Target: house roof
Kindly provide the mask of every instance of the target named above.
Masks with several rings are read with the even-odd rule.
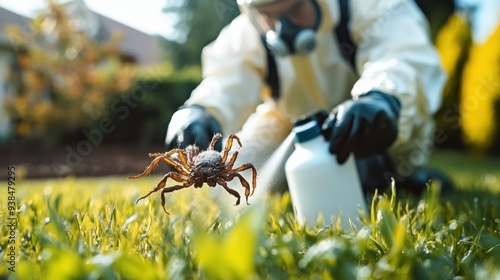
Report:
[[[155,37],[145,33],[126,25],[113,20],[105,16],[91,10],[87,7],[83,0],[72,0],[65,3],[68,13],[72,15],[73,18],[78,18],[83,21],[88,35],[91,36],[98,41],[107,39],[115,32],[119,32],[123,35],[121,45],[122,54],[133,58],[138,65],[146,65],[155,64],[159,62],[158,40]]]
[[[121,45],[122,52],[135,58],[137,63],[140,65],[150,65],[159,63],[159,51],[158,49],[159,45],[158,41],[155,37],[137,30],[128,26],[96,13],[97,16],[100,23],[101,28],[99,32],[100,37],[106,38],[114,32],[119,32],[123,35]]]
[[[0,47],[8,48],[12,47],[10,39],[7,37],[4,31],[7,26],[11,24],[15,24],[21,26],[26,26],[29,22],[29,18],[23,16],[10,11],[1,7],[0,8]]]
[[[89,34],[97,40],[106,40],[113,32],[120,32],[122,35],[121,50],[122,54],[133,58],[138,65],[144,66],[159,63],[159,44],[157,38],[128,26],[113,20],[91,10],[86,7],[81,0],[75,0],[66,3],[66,5],[74,4],[77,9],[83,12],[84,20],[96,21],[98,30],[93,34]],[[10,40],[6,35],[4,30],[7,25],[14,24],[22,26],[28,26],[30,18],[28,18],[0,7],[0,47],[5,48],[12,48]],[[76,12],[74,10],[69,13]]]

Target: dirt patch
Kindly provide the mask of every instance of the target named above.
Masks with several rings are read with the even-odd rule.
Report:
[[[99,146],[87,151],[71,146],[64,147],[43,148],[31,147],[0,147],[0,168],[5,171],[0,173],[0,180],[5,180],[7,177],[7,166],[16,166],[16,175],[26,179],[64,177],[71,176],[84,177],[105,176],[120,175],[127,176],[140,174],[151,161],[147,154],[154,152],[161,152],[166,150],[163,146]],[[168,171],[169,170],[166,164],[160,164],[154,171],[155,174]]]

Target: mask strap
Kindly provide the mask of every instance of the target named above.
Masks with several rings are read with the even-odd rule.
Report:
[[[275,100],[279,99],[280,95],[280,86],[278,73],[276,61],[274,56],[272,52],[267,45],[265,36],[261,36],[261,40],[265,48],[268,66],[268,72],[265,80],[271,91],[271,97]]]
[[[339,49],[341,54],[344,58],[352,67],[354,71],[356,71],[355,62],[357,48],[356,44],[352,40],[348,26],[350,19],[350,15],[349,0],[339,0],[340,14],[340,18],[339,23],[335,29],[335,33],[338,44]]]

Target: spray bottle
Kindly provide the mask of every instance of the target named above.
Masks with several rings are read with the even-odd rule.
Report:
[[[358,225],[359,208],[366,210],[366,205],[354,158],[352,154],[344,164],[338,164],[334,156],[328,152],[328,144],[322,135],[316,120],[310,118],[296,122],[292,132],[295,136],[295,150],[285,164],[285,172],[291,197],[295,210],[296,217],[300,225],[307,223],[310,229],[318,220],[320,214],[323,218],[325,223],[329,223],[332,217],[337,218],[342,217],[342,227],[345,231],[350,229],[349,220]]]

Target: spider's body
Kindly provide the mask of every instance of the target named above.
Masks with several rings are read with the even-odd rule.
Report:
[[[200,151],[197,146],[191,145],[183,149],[174,149],[165,153],[160,153],[150,154],[150,157],[156,157],[142,174],[129,177],[135,179],[149,174],[156,165],[162,160],[173,166],[176,170],[166,174],[153,190],[136,201],[138,201],[147,197],[153,193],[162,189],[161,196],[161,204],[166,213],[168,214],[165,208],[165,193],[189,187],[193,185],[196,188],[201,188],[205,182],[209,187],[214,187],[218,184],[222,186],[225,190],[237,198],[236,205],[240,203],[240,194],[227,186],[227,182],[238,177],[245,190],[245,196],[248,205],[248,196],[254,193],[256,185],[256,179],[257,173],[255,167],[251,164],[245,164],[238,168],[233,169],[233,165],[237,158],[238,152],[234,151],[228,163],[226,163],[234,140],[236,140],[241,148],[241,143],[238,137],[232,134],[230,135],[222,152],[214,150],[215,143],[222,136],[219,134],[215,134],[211,141],[207,151]],[[252,191],[250,194],[250,184],[238,173],[251,168],[253,173],[252,182]],[[168,177],[182,184],[169,187],[165,187]]]
[[[222,157],[219,152],[209,150],[200,153],[196,158],[194,165],[191,171],[191,176],[199,179],[195,179],[194,187],[201,187],[206,180],[207,185],[214,187],[217,183],[217,178],[221,177],[222,174],[225,170],[225,166],[222,162]]]

